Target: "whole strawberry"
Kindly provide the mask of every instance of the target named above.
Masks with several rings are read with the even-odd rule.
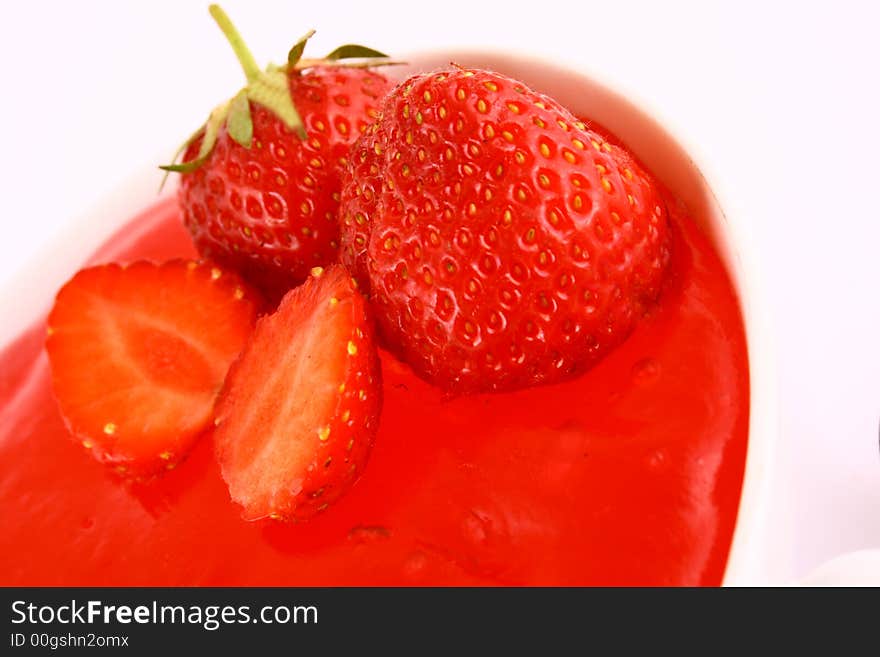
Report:
[[[623,148],[612,144],[552,100],[501,74],[457,68],[410,77],[387,96],[380,119],[355,146],[343,183],[341,208],[343,261],[371,294],[379,326],[388,344],[426,380],[458,392],[504,390],[563,380],[591,367],[629,334],[646,307],[658,297],[669,256],[669,230],[665,206],[652,179]]]
[[[200,254],[240,271],[248,279],[276,295],[305,280],[311,267],[332,263],[338,260],[338,224],[339,176],[351,145],[373,120],[379,102],[391,86],[384,76],[360,66],[385,63],[382,53],[358,46],[342,46],[322,60],[302,60],[301,56],[309,33],[292,48],[286,67],[260,71],[234,27],[219,6],[209,9],[236,52],[247,77],[247,86],[231,100],[215,109],[203,129],[186,145],[182,163],[163,168],[183,173],[179,195],[184,222]],[[368,59],[346,66],[338,60],[353,57]]]

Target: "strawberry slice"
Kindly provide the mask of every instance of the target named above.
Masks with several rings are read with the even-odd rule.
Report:
[[[217,405],[215,440],[217,456],[232,498],[244,508],[243,517],[249,521],[267,517],[301,520],[311,517],[344,494],[364,468],[376,434],[382,399],[380,366],[364,298],[342,266],[335,265],[326,271],[315,268],[307,282],[287,293],[274,314],[261,319],[238,360],[231,367]]]
[[[229,366],[243,346],[254,325],[261,302],[256,294],[236,275],[210,264],[176,260],[159,265],[144,261],[125,266],[114,264],[80,270],[59,292],[48,320],[47,347],[55,395],[70,432],[99,460],[115,465],[119,472],[142,475],[174,466],[187,452],[199,435],[210,424],[214,402]]]

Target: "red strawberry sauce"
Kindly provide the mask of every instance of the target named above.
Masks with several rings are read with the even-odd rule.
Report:
[[[704,584],[720,584],[737,514],[747,443],[749,380],[743,323],[732,283],[707,237],[681,211],[673,212],[675,226],[671,275],[658,306],[626,343],[590,372],[573,382],[514,393],[447,399],[384,354],[385,402],[376,448],[364,475],[345,498],[308,524],[245,523],[230,499],[213,456],[211,434],[204,436],[186,462],[154,481],[133,484],[118,478],[69,438],[50,392],[43,323],[36,326],[0,353],[0,585],[29,585]],[[137,217],[96,255],[95,262],[194,255],[172,200],[164,200]]]

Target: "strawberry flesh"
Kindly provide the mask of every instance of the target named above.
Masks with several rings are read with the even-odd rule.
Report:
[[[209,264],[176,260],[160,265],[141,261],[125,267],[113,264],[80,270],[59,292],[48,320],[47,352],[51,366],[55,396],[70,430],[99,460],[115,465],[118,471],[138,475],[147,474],[175,465],[210,423],[214,401],[229,366],[242,347],[253,326],[261,301],[237,276]]]
[[[243,507],[243,518],[253,520],[269,516],[301,520],[310,517],[340,497],[351,486],[365,466],[376,433],[382,400],[379,363],[365,301],[344,269],[338,265],[312,277],[286,295],[275,313],[260,320],[241,356],[231,368],[217,407],[215,439],[217,457],[232,498]]]

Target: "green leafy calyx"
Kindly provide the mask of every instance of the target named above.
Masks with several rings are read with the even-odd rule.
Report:
[[[215,108],[202,128],[193,135],[179,150],[171,164],[159,167],[164,170],[185,173],[196,170],[208,159],[224,124],[230,137],[243,148],[250,148],[253,140],[253,126],[250,108],[252,102],[265,107],[281,120],[286,127],[302,139],[306,139],[306,132],[301,118],[293,102],[288,81],[289,72],[320,66],[368,67],[395,64],[384,54],[374,49],[352,44],[341,46],[322,59],[306,59],[302,57],[307,42],[315,32],[311,30],[295,43],[289,52],[287,64],[281,67],[270,65],[264,70],[260,69],[247,46],[228,16],[218,5],[211,5],[208,10],[229,43],[241,66],[247,81],[246,86],[230,100]],[[198,154],[194,159],[181,163],[175,162],[192,142],[202,136]]]

